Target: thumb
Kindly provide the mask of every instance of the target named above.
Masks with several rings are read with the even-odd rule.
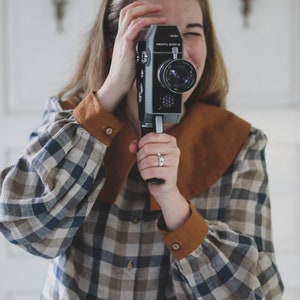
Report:
[[[135,140],[131,142],[129,146],[129,151],[134,154],[136,154],[139,150],[138,146],[138,142],[139,141]]]

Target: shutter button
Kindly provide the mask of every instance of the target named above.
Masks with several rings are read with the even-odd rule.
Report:
[[[171,250],[178,251],[181,249],[181,245],[180,244],[176,242],[177,243],[173,243],[171,247],[173,249]]]
[[[113,129],[110,127],[109,127],[105,129],[105,134],[107,135],[111,135],[113,133]]]

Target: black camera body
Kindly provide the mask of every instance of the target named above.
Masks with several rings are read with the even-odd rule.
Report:
[[[192,88],[196,81],[197,75],[195,69],[191,63],[183,59],[183,41],[177,26],[169,25],[152,25],[142,33],[138,42],[137,55],[137,74],[136,78],[139,115],[143,134],[151,131],[162,132],[162,123],[179,123],[182,110],[182,94]]]

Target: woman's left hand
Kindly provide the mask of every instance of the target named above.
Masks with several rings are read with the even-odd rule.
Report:
[[[142,178],[146,180],[153,178],[159,178],[164,180],[164,184],[149,184],[149,192],[155,197],[159,204],[163,205],[163,202],[170,198],[171,195],[178,192],[177,185],[177,178],[180,154],[180,151],[177,145],[176,139],[172,136],[164,133],[157,133],[151,132],[142,137],[139,142],[133,142],[130,146],[130,151],[137,154],[137,161],[139,170]],[[163,162],[160,167],[159,160],[159,156],[162,156]]]
[[[148,184],[149,191],[159,204],[161,208],[167,228],[171,231],[176,230],[186,222],[190,215],[190,208],[188,203],[181,194],[177,186],[177,179],[180,155],[180,151],[177,145],[176,139],[172,136],[161,132],[160,134],[152,132],[147,134],[141,138],[139,142],[135,141],[130,144],[129,150],[133,153],[137,153],[137,162],[141,177],[145,180],[155,178],[159,178],[164,180],[164,183],[160,184]],[[163,157],[163,164],[160,165],[159,155]]]

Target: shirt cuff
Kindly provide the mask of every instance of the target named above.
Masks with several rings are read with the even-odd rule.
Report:
[[[80,125],[82,127],[97,139],[102,142],[107,146],[109,146],[114,138],[118,133],[124,124],[117,118],[112,114],[104,110],[101,106],[93,92],[90,92],[80,103],[73,111],[73,115]]]
[[[178,261],[184,258],[190,254],[199,247],[202,242],[206,236],[208,231],[208,226],[204,218],[200,215],[195,207],[190,203],[191,214],[188,220],[178,229],[172,232],[167,231],[163,218],[158,221],[158,227],[160,231],[163,235],[164,242],[176,260]]]

